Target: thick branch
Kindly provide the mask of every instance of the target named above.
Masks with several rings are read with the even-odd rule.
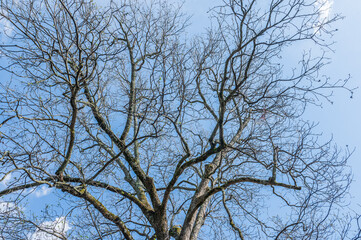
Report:
[[[72,88],[72,95],[70,101],[71,106],[72,110],[72,114],[70,128],[70,140],[68,146],[67,152],[65,158],[63,162],[56,172],[55,174],[59,176],[60,176],[61,179],[66,167],[70,161],[70,159],[74,145],[75,139],[75,127],[77,115],[78,111],[76,103],[76,96],[78,91],[78,87],[77,86],[74,86],[73,90]]]
[[[99,125],[117,146],[120,151],[124,151],[124,155],[126,160],[129,164],[134,172],[141,181],[147,190],[154,205],[156,206],[160,206],[160,202],[154,183],[153,179],[146,175],[139,165],[136,160],[126,148],[124,141],[121,141],[113,132],[107,124],[105,120],[100,113],[97,108],[93,100],[87,85],[85,82],[84,87],[84,91],[88,101],[89,101],[92,112]]]
[[[66,185],[62,185],[60,188],[64,191],[69,193],[73,195],[74,196],[79,197],[84,199],[93,205],[104,217],[117,225],[123,234],[126,240],[133,240],[133,238],[129,230],[121,219],[116,215],[111,212],[100,202],[84,189],[80,191],[75,190],[74,188]]]
[[[231,226],[233,230],[237,232],[240,239],[243,240],[244,240],[244,237],[241,230],[236,226],[234,222],[230,211],[227,205],[226,204],[225,193],[223,189],[222,194],[222,199],[223,205],[227,213],[229,219],[229,223]]]
[[[6,189],[0,192],[0,197],[1,197],[8,194],[21,190],[29,189],[30,188],[39,186],[45,184],[43,183],[33,183],[29,184],[25,184],[20,186],[16,186],[16,187]]]
[[[291,185],[283,183],[279,183],[274,181],[257,179],[258,178],[246,177],[243,177],[239,178],[233,179],[222,185],[214,188],[209,191],[198,199],[198,203],[197,205],[199,206],[209,197],[235,184],[240,183],[254,183],[262,185],[271,186],[277,186],[290,189],[297,190],[301,190],[301,187],[293,185]]]

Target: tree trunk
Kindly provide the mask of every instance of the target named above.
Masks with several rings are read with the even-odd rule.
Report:
[[[170,240],[167,218],[165,213],[157,213],[156,212],[153,226],[155,230],[155,238],[153,239],[160,240]]]

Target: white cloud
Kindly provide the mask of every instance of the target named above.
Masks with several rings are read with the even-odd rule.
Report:
[[[67,231],[71,228],[70,227],[65,217],[60,217],[55,219],[55,221],[47,221],[42,223],[39,227],[34,233],[30,234],[28,240],[58,240],[65,236]]]
[[[14,29],[10,22],[6,19],[5,18],[1,18],[0,21],[0,33],[2,33],[6,35],[7,36],[11,36],[12,34]]]
[[[333,3],[333,0],[317,0],[317,4],[319,8],[320,13],[319,16],[319,21],[322,22],[329,19],[329,18],[331,11]]]
[[[19,207],[14,203],[12,202],[1,202],[0,200],[0,218],[5,218],[11,216],[16,216],[20,214],[24,209],[25,208]]]
[[[53,190],[45,185],[42,185],[44,186],[40,186],[42,187],[34,192],[35,196],[39,198],[40,197],[42,197],[47,195]]]
[[[7,175],[0,183],[0,185],[5,186],[6,187],[10,181],[11,179],[11,173]]]
[[[317,0],[316,2],[316,6],[318,10],[318,21],[313,27],[315,33],[321,34],[321,30],[325,22],[329,20],[330,18],[333,2],[333,0]]]
[[[60,240],[65,238],[66,233],[70,228],[69,224],[65,217],[60,217],[52,221],[46,221],[40,224],[36,230],[32,233],[27,235],[27,240]],[[13,215],[18,215],[20,210],[18,206],[11,202],[0,202],[0,217],[12,216]],[[3,239],[0,235],[0,240],[4,240]]]
[[[15,210],[16,210],[16,207],[14,203],[10,202],[0,202],[0,214],[10,213]]]
[[[4,8],[0,8],[0,40],[6,41],[9,40],[8,37],[13,35],[14,30],[14,26],[12,24],[7,18],[8,15],[9,17],[9,12],[5,6]],[[18,1],[17,0],[12,2],[13,6],[15,7],[18,5]]]

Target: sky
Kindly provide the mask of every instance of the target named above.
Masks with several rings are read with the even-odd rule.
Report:
[[[330,55],[332,59],[331,63],[323,69],[322,73],[327,75],[334,79],[344,79],[351,75],[349,87],[354,88],[360,88],[354,93],[352,100],[349,93],[345,91],[334,92],[332,100],[334,104],[325,103],[322,108],[312,108],[307,111],[303,118],[319,123],[317,130],[323,133],[325,139],[333,138],[335,143],[340,147],[344,149],[348,147],[351,151],[355,149],[355,151],[349,160],[349,164],[352,170],[354,180],[351,186],[350,192],[351,196],[351,208],[356,209],[360,214],[361,210],[361,174],[361,77],[361,46],[360,42],[361,36],[361,0],[319,0],[325,1],[321,17],[327,17],[336,14],[341,14],[344,18],[343,20],[336,22],[334,26],[339,30],[333,38],[335,44],[333,45],[334,53]],[[184,7],[187,12],[193,15],[191,28],[193,32],[202,32],[204,28],[208,24],[207,11],[213,6],[218,4],[219,0],[186,0]]]
[[[360,88],[356,90],[352,100],[348,93],[343,92],[335,93],[334,99],[334,103],[326,105],[321,109],[314,112],[314,120],[319,122],[321,130],[330,137],[332,133],[335,141],[341,147],[346,147],[347,144],[351,150],[355,147],[355,151],[349,160],[349,164],[352,168],[354,179],[350,192],[353,198],[352,205],[361,205],[361,172],[361,106],[361,63],[360,59],[361,53],[361,47],[360,43],[361,35],[361,17],[360,13],[361,7],[361,1],[355,0],[334,0],[332,6],[331,14],[336,13],[341,13],[345,18],[337,23],[336,26],[340,31],[334,36],[335,44],[334,46],[335,52],[332,56],[332,62],[325,70],[329,76],[336,78],[345,78],[349,73],[351,77],[350,86]]]
[[[305,118],[319,123],[318,130],[323,133],[326,138],[333,137],[334,141],[342,148],[348,147],[351,150],[355,149],[354,153],[349,160],[349,164],[352,169],[354,181],[351,186],[350,192],[351,196],[351,207],[361,213],[361,170],[361,90],[360,86],[361,74],[361,46],[360,42],[361,36],[361,0],[328,0],[322,16],[323,17],[337,13],[342,14],[345,18],[334,25],[339,29],[333,39],[336,43],[332,48],[336,51],[331,56],[333,61],[322,71],[334,79],[344,79],[349,75],[351,76],[350,87],[359,87],[351,100],[349,93],[342,91],[334,93],[333,104],[325,103],[322,108],[312,108],[306,113]],[[192,33],[202,32],[208,23],[207,12],[211,6],[217,5],[220,0],[186,0],[184,4],[184,10],[188,13],[192,15],[190,30]],[[61,232],[66,232],[71,228],[64,218],[60,217],[51,221],[42,223],[42,227],[54,227]],[[40,199],[44,203],[52,201],[50,195],[51,191],[45,186],[38,189],[32,193],[32,200]],[[29,235],[29,239],[33,240],[56,239],[52,238],[39,230]],[[7,182],[11,176],[9,176],[0,183],[0,188],[6,187]],[[0,202],[0,211],[4,211],[8,206],[4,203]],[[31,203],[32,207],[36,206],[41,207],[37,204]]]

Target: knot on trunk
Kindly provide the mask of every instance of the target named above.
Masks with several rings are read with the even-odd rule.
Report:
[[[174,227],[173,225],[169,231],[169,235],[172,237],[177,239],[179,236],[181,232],[182,228],[182,226],[180,225],[174,225]]]
[[[215,170],[216,166],[214,163],[210,163],[206,165],[205,166],[205,176],[208,176]]]

